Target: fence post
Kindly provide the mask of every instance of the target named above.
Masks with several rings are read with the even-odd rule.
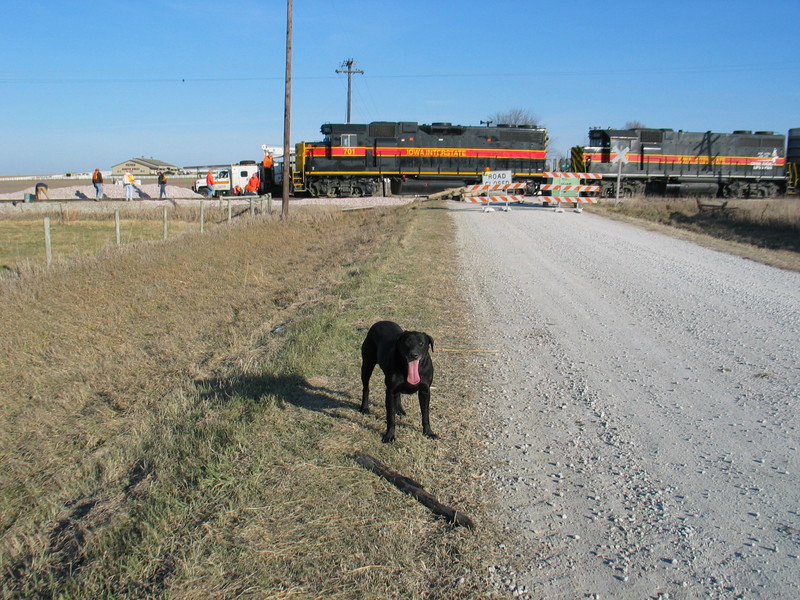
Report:
[[[163,240],[167,242],[168,236],[168,209],[165,205],[163,208]]]
[[[204,227],[205,205],[205,201],[201,199],[200,204],[200,232],[203,233],[204,231]]]
[[[227,201],[227,219],[228,223],[230,223],[232,219],[231,205],[231,201],[229,198]]]
[[[116,244],[119,245],[121,244],[121,238],[120,215],[120,211],[117,209],[114,214],[115,214],[115,228]]]
[[[272,195],[270,192],[267,196],[268,210],[268,212],[271,216],[273,211],[272,200]]]
[[[44,225],[45,247],[47,265],[50,266],[52,261],[52,247],[51,240],[50,221],[50,217],[44,217]]]
[[[254,198],[250,196],[249,203],[249,208],[250,216],[253,216],[255,213]]]

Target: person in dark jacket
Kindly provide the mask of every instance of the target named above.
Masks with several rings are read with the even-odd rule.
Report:
[[[101,200],[103,193],[103,178],[102,174],[98,168],[96,168],[92,176],[92,182],[96,192],[96,196],[95,200],[97,201]]]

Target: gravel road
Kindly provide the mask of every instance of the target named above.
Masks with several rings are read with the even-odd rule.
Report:
[[[557,599],[800,598],[800,498],[797,403],[800,396],[800,274],[783,271],[599,216],[527,207],[486,214],[476,207],[451,202],[461,252],[462,274],[474,312],[479,316],[479,344],[497,354],[475,354],[476,380],[483,390],[482,409],[495,469],[486,479],[500,491],[506,524],[523,537],[508,550],[523,557],[524,569],[498,565],[492,575],[496,582],[523,597]]]

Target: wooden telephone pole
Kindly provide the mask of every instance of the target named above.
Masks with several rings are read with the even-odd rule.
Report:
[[[283,159],[282,204],[281,216],[282,220],[288,219],[289,213],[289,188],[291,177],[290,144],[291,108],[291,73],[292,51],[292,16],[293,0],[287,0],[287,18],[285,84],[285,106],[284,129]]]
[[[346,60],[341,63],[341,69],[336,69],[336,73],[346,73],[348,78],[347,97],[346,124],[351,122],[351,103],[352,81],[352,74],[364,74],[363,70],[352,69],[355,65],[355,61],[351,58]]]

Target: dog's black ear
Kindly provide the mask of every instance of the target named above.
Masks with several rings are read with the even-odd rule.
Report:
[[[434,341],[432,337],[430,335],[426,334],[425,334],[429,342],[430,348],[432,351],[434,348]]]

